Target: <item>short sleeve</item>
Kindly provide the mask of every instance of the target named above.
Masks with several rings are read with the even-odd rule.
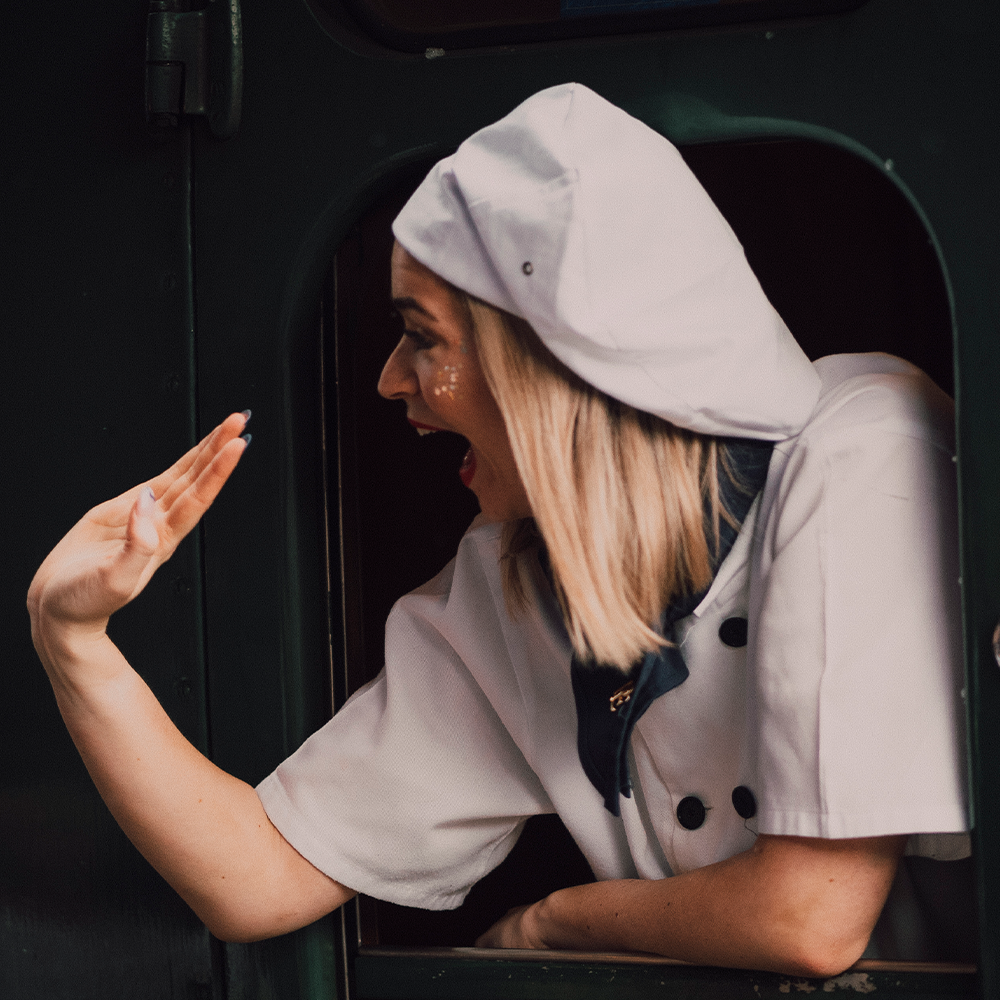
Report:
[[[956,476],[950,441],[951,402],[924,377],[913,370],[848,379],[827,395],[806,431],[777,455],[777,473],[769,477],[751,590],[750,638],[751,742],[760,784],[759,832],[837,838],[900,834],[949,834],[968,830],[958,567]]]
[[[446,636],[450,618],[463,612],[451,599],[453,586],[462,591],[460,605],[477,600],[475,567],[459,568],[456,578],[454,562],[434,581],[397,602],[386,625],[386,667],[377,679],[355,694],[331,721],[258,786],[257,792],[272,822],[293,847],[319,869],[351,888],[388,901],[431,909],[447,909],[459,906],[471,886],[506,857],[529,814],[553,811],[550,802],[494,707]],[[480,605],[489,605],[489,594],[479,595]]]

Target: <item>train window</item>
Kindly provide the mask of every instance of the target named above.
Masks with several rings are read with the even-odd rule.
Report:
[[[761,141],[697,145],[681,152],[735,229],[767,294],[812,358],[832,353],[880,350],[903,356],[928,372],[946,392],[952,393],[952,335],[945,283],[928,234],[910,204],[883,172],[839,148],[801,141]],[[375,390],[380,370],[400,333],[389,304],[390,223],[429,165],[423,165],[363,217],[338,252],[327,286],[325,308],[336,343],[328,344],[326,386],[337,387],[327,406],[332,483],[339,483],[340,509],[331,512],[331,523],[341,522],[342,553],[331,553],[333,563],[343,559],[346,683],[353,691],[382,668],[384,622],[395,598],[433,576],[452,556],[477,507],[456,475],[466,443],[446,433],[418,438],[398,406],[380,399]],[[461,910],[437,914],[366,901],[361,903],[362,945],[468,945],[510,906],[530,902],[560,886],[592,878],[585,861],[555,817],[533,820],[509,859],[477,887]]]
[[[417,4],[404,0],[339,0],[352,16],[380,40],[393,47],[418,52],[430,48],[459,48],[571,37],[655,31],[840,12],[860,7],[867,0],[500,0],[486,5],[468,0],[431,0]],[[320,6],[331,7],[334,0],[316,0]]]

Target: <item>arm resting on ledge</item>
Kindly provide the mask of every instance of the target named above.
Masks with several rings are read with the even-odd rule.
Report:
[[[667,879],[605,881],[557,891],[533,905],[511,911],[478,940],[482,946],[649,952],[700,964],[757,969],[813,977],[837,975],[860,958],[887,897],[907,837],[901,836],[840,840],[761,835],[752,849],[712,865]]]

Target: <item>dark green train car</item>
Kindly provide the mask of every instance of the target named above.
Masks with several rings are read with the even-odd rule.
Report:
[[[201,4],[115,0],[99,5],[14,5],[3,13],[3,342],[3,693],[0,714],[0,997],[20,998],[244,998],[777,997],[791,993],[992,998],[1000,995],[1000,675],[993,634],[1000,616],[1000,310],[996,154],[999,12],[988,0],[561,0],[426,0],[223,0]],[[434,916],[361,901],[297,933],[251,946],[218,943],[124,839],[98,798],[63,727],[30,641],[23,597],[39,560],[84,509],[160,469],[227,411],[253,408],[254,448],[201,527],[151,583],[152,593],[114,618],[114,636],[186,734],[226,770],[258,782],[379,665],[381,626],[392,598],[432,575],[449,556],[472,511],[462,491],[427,504],[423,484],[452,476],[456,457],[445,440],[416,449],[374,394],[374,379],[391,342],[386,269],[389,218],[429,164],[537,89],[571,79],[585,83],[674,140],[740,235],[764,287],[810,354],[885,349],[916,361],[957,398],[965,629],[978,931],[967,965],[862,965],[826,983],[605,955],[504,955],[440,949],[469,943],[490,917],[584,871],[558,824],[535,822],[513,855],[456,914]]]

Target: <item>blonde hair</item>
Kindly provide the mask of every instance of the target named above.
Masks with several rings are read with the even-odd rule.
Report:
[[[531,521],[506,524],[503,537],[504,593],[514,613],[524,606],[525,555],[542,536],[574,651],[582,658],[628,670],[638,657],[666,644],[655,629],[667,605],[678,597],[697,593],[709,584],[718,552],[720,517],[732,523],[719,498],[718,463],[725,460],[725,448],[718,440],[689,431],[613,399],[581,380],[553,356],[527,322],[460,292],[467,303],[472,334],[484,375],[504,418],[512,449],[537,525],[537,533]],[[710,515],[706,525],[706,496]]]

